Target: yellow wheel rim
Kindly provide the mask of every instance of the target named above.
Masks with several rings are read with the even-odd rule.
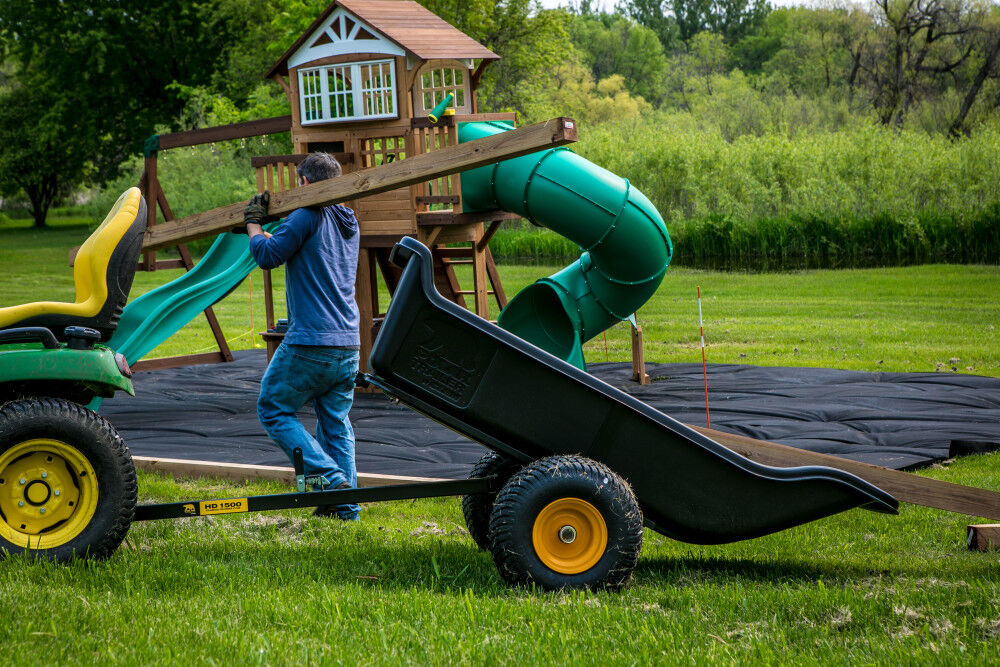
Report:
[[[54,439],[34,439],[19,443],[0,455],[0,537],[15,546],[35,550],[54,548],[71,541],[88,526],[96,510],[98,498],[98,483],[94,469],[85,456],[73,446]]]
[[[535,520],[532,532],[532,540],[536,554],[544,565],[556,572],[568,575],[577,574],[587,571],[599,562],[607,547],[608,541],[607,525],[599,510],[587,501],[571,497],[555,500],[544,507]]]

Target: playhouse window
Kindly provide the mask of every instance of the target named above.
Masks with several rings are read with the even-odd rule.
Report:
[[[467,75],[464,70],[452,67],[436,67],[423,70],[420,75],[420,90],[417,96],[419,102],[424,112],[429,112],[450,93],[454,94],[452,105],[457,111],[468,111],[466,100],[466,81]]]
[[[325,66],[299,70],[301,120],[303,124],[337,121],[396,117],[398,113],[395,96],[394,63],[390,60]]]

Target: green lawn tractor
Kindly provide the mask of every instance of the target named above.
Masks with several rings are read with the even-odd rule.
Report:
[[[136,187],[122,195],[101,225],[80,248],[74,264],[75,303],[40,302],[0,308],[0,553],[25,553],[62,562],[80,554],[100,558],[111,554],[124,538],[132,520],[137,496],[135,469],[126,445],[111,424],[85,406],[96,397],[112,397],[119,389],[133,394],[130,369],[124,357],[103,345],[115,328],[132,285],[146,224],[146,203]]]

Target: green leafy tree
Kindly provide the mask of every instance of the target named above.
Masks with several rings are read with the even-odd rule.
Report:
[[[46,89],[44,73],[33,72],[31,76],[23,71],[19,80],[9,81],[0,94],[0,193],[10,197],[23,193],[30,201],[35,227],[43,227],[51,205],[87,176],[92,161],[88,141],[77,132],[73,121],[76,111],[75,104],[67,97]]]
[[[653,30],[618,15],[606,14],[570,16],[569,31],[574,44],[582,55],[583,62],[589,67],[595,80],[599,81],[616,75],[620,77],[628,91],[647,100],[655,100],[661,97],[666,63],[660,42]]]
[[[526,110],[528,120],[538,120],[556,115],[570,115],[585,124],[595,125],[607,122],[616,122],[637,117],[651,107],[643,98],[633,95],[625,88],[623,76],[615,74],[595,82],[590,70],[573,58],[568,58],[551,71],[547,86],[530,103]]]
[[[217,4],[177,0],[91,0],[76,2],[49,0],[7,0],[0,4],[0,36],[17,85],[11,89],[23,102],[13,98],[14,107],[3,113],[1,132],[6,136],[18,136],[17,149],[5,141],[0,147],[4,167],[32,180],[21,186],[32,201],[34,218],[39,222],[59,193],[84,183],[104,183],[115,176],[128,155],[135,153],[157,124],[171,123],[185,102],[169,85],[174,82],[193,85],[208,83],[224,58],[234,30],[220,30],[210,19]],[[51,174],[43,177],[35,167],[43,163]],[[60,185],[53,187],[49,180],[54,177]]]
[[[628,0],[618,5],[618,11],[653,31],[664,49],[671,51],[677,47],[680,36],[679,27],[672,15],[670,6],[663,0]]]
[[[699,32],[710,31],[722,36],[728,44],[734,44],[747,35],[757,31],[770,11],[770,6],[767,0],[669,0],[668,8],[676,23],[680,38],[686,43]]]
[[[842,95],[851,67],[850,54],[844,47],[841,35],[845,27],[843,23],[851,20],[850,14],[839,10],[795,8],[774,13],[784,17],[781,46],[764,65],[763,70],[773,78],[779,78],[792,94],[819,97],[828,94]]]
[[[771,59],[784,45],[788,33],[790,29],[790,9],[776,9],[768,14],[758,31],[749,34],[734,44],[732,48],[733,64],[747,74],[757,74],[762,72],[765,63]]]

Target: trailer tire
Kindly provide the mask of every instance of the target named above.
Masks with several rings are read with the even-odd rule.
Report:
[[[462,499],[462,509],[467,528],[471,538],[480,549],[489,551],[489,528],[492,511],[497,494],[493,493],[466,494]],[[521,468],[521,464],[496,452],[490,451],[481,457],[470,473],[469,479],[478,479],[495,475],[498,479],[498,488],[506,484],[509,478]]]
[[[637,562],[642,542],[643,514],[628,483],[605,465],[578,455],[548,457],[537,460],[513,475],[497,496],[490,521],[490,550],[501,577],[511,585],[537,585],[545,590],[574,589],[619,589],[627,583]]]
[[[133,461],[124,441],[110,422],[82,406],[63,399],[37,398],[6,403],[0,409],[0,554],[23,554],[33,558],[64,562],[80,557],[99,559],[107,558],[123,541],[132,522],[137,498],[137,481]]]

